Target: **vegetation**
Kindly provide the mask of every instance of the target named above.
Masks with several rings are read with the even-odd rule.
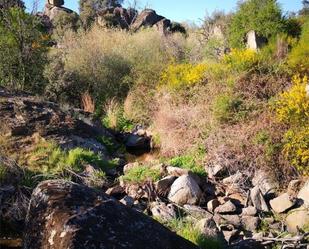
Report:
[[[132,168],[128,170],[125,175],[121,176],[121,180],[122,180],[127,183],[144,184],[142,183],[150,182],[148,181],[154,182],[160,179],[161,174],[159,169],[152,167],[148,165],[143,165],[141,166],[137,166]]]

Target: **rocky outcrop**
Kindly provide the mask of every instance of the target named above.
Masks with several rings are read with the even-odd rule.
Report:
[[[192,249],[197,247],[173,233],[159,223],[144,215],[124,206],[118,202],[87,187],[64,181],[55,180],[43,182],[34,190],[31,200],[27,217],[26,231],[24,239],[24,249],[39,249],[43,248],[56,249],[113,248],[117,249],[124,248],[129,248],[142,249],[146,248],[153,249],[161,248],[170,249]]]
[[[102,136],[113,138],[93,117],[92,115],[77,109],[65,111],[61,109],[59,105],[32,96],[25,93],[21,93],[11,92],[4,89],[0,89],[0,114],[1,118],[0,129],[0,135],[7,137],[15,137],[15,146],[23,147],[26,137],[30,137],[35,134],[46,139],[55,141],[64,149],[71,149],[77,147],[88,149],[94,152],[100,152],[101,155],[108,157],[107,148],[97,141],[97,137]]]
[[[136,20],[132,23],[131,28],[136,31],[142,28],[143,27],[151,27],[153,26],[162,20],[165,19],[164,17],[157,14],[154,10],[150,9],[145,9],[137,16]]]
[[[48,17],[50,21],[52,21],[58,16],[62,14],[71,14],[75,13],[76,14],[73,10],[63,7],[64,3],[64,0],[47,0],[47,2],[46,2],[43,14]]]

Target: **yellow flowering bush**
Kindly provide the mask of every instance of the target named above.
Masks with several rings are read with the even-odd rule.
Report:
[[[258,61],[258,56],[257,52],[251,49],[232,49],[230,53],[223,56],[223,63],[227,65],[231,70],[240,71],[245,71],[253,67]]]
[[[290,161],[291,165],[295,167],[301,174],[305,175],[309,175],[309,127],[307,126],[302,129],[298,130],[290,130],[285,134],[284,139],[284,144],[283,151],[286,158]]]
[[[298,75],[295,75],[292,80],[293,84],[289,91],[287,91],[281,94],[276,104],[276,110],[278,119],[282,122],[293,125],[308,124],[309,120],[309,98],[306,92],[306,87],[308,83],[308,79],[307,76],[303,77],[303,78]]]
[[[204,64],[199,64],[195,65],[187,63],[184,63],[180,64],[173,64],[169,65],[163,73],[162,73],[160,81],[161,85],[165,85],[166,86],[170,89],[179,89],[183,87],[192,86],[196,84],[201,83],[204,79],[207,68],[208,67]]]

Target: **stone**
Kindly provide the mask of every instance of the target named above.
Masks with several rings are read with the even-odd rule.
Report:
[[[201,217],[205,218],[207,216],[211,215],[211,214],[202,208],[198,206],[194,205],[185,204],[183,207],[186,212],[190,214],[190,216],[197,218],[201,218]]]
[[[212,218],[210,217],[208,218],[204,218],[198,221],[195,226],[201,233],[207,237],[217,237],[219,232],[218,228],[217,228],[216,224]]]
[[[290,196],[294,197],[294,196],[296,197],[301,187],[301,185],[302,181],[300,180],[294,180],[290,181],[290,182],[288,186],[287,192]]]
[[[177,177],[173,176],[167,176],[160,180],[155,183],[156,190],[158,194],[162,196],[166,196],[168,193],[172,184],[173,184]]]
[[[124,193],[124,188],[119,185],[112,187],[107,189],[105,192],[107,195],[114,196],[120,195]]]
[[[225,215],[215,214],[213,218],[217,225],[219,227],[223,225],[233,225],[233,227],[237,228],[241,227],[241,220],[239,216],[237,215]]]
[[[215,210],[215,213],[224,214],[232,213],[236,212],[237,209],[235,205],[229,200],[230,201],[228,201],[222,205],[218,206]]]
[[[187,175],[189,174],[189,170],[180,168],[178,167],[168,166],[166,169],[167,173],[170,175],[177,177],[179,177],[183,175]]]
[[[226,169],[223,165],[219,164],[215,164],[213,165],[208,165],[207,170],[206,170],[208,174],[208,177],[211,178],[222,176],[225,173]]]
[[[137,162],[133,162],[135,163],[130,163],[126,164],[123,168],[123,173],[126,174],[132,169],[138,167],[139,167],[140,164]]]
[[[180,177],[172,184],[170,192],[168,196],[168,198],[170,201],[175,203],[179,205],[189,204],[193,205],[199,203],[200,197],[201,199],[202,192],[200,188],[192,176],[188,175],[184,175]]]
[[[224,231],[222,231],[225,241],[229,244],[231,244],[233,240],[237,239],[239,234],[239,230],[233,229],[235,230],[229,231],[222,230]]]
[[[64,5],[64,0],[48,0],[48,4],[53,5],[51,6],[62,7],[60,6]]]
[[[236,174],[230,176],[223,179],[222,182],[225,184],[236,184],[242,181],[243,181],[244,177],[244,176],[241,172],[237,172]]]
[[[212,199],[214,200],[209,200],[211,201],[207,202],[207,209],[208,211],[213,213],[216,208],[220,205],[220,201],[219,203],[218,199]]]
[[[243,208],[242,211],[242,215],[245,216],[255,216],[257,213],[257,209],[253,206],[248,206],[250,207]]]
[[[260,219],[258,217],[248,216],[242,216],[241,219],[242,226],[248,231],[256,231],[258,228],[260,223]]]
[[[273,210],[277,213],[282,213],[293,207],[295,204],[295,200],[291,199],[289,195],[286,193],[283,194],[271,200],[270,201],[270,205]]]
[[[251,200],[253,204],[254,207],[259,211],[269,212],[269,209],[262,193],[259,187],[260,186],[255,186],[255,187],[251,189],[250,194]]]
[[[171,204],[166,204],[161,202],[159,203],[156,202],[151,205],[152,206],[151,210],[153,218],[154,217],[164,221],[168,221],[176,218],[177,217],[175,209],[173,205]]]
[[[256,50],[260,49],[263,45],[267,43],[267,39],[263,38],[265,37],[258,36],[256,32],[253,30],[252,30],[247,33],[247,48],[249,49]]]
[[[199,249],[195,245],[172,232],[159,223],[147,216],[123,205],[107,196],[85,186],[61,180],[51,180],[40,183],[33,192],[30,203],[26,221],[26,227],[23,248],[40,249],[46,248],[53,249],[78,249],[93,248],[100,249],[111,248],[142,249],[146,248],[153,249],[163,248],[168,249]]]
[[[154,10],[150,9],[145,9],[139,14],[131,26],[131,27],[135,32],[143,27],[151,27],[160,21],[164,19],[164,17],[157,14]]]
[[[125,145],[129,153],[136,155],[141,155],[145,153],[147,153],[151,151],[151,138],[146,136],[140,136],[136,134],[130,134],[127,138],[125,142]]]
[[[120,200],[120,204],[121,203],[129,207],[132,207],[134,204],[134,200],[133,198],[129,196],[126,196]]]
[[[258,186],[264,196],[271,195],[275,193],[276,193],[276,189],[278,188],[278,183],[276,182],[271,178],[269,173],[263,170],[257,170],[252,180],[253,187],[254,186]]]
[[[308,208],[309,208],[309,179],[301,189],[298,194],[297,197],[298,198],[302,200],[304,206]]]
[[[287,230],[291,233],[297,233],[297,227],[300,229],[302,229],[308,226],[309,224],[309,209],[303,207],[296,209],[295,209],[291,211],[290,212],[286,218],[285,224],[286,222]]]

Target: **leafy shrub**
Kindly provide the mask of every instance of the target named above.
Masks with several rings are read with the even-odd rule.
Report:
[[[172,90],[176,90],[182,88],[189,87],[202,82],[205,76],[205,74],[207,67],[205,64],[200,64],[194,65],[186,63],[182,63],[184,64],[173,64],[168,66],[161,76],[161,84],[166,86],[170,89]]]
[[[150,181],[154,182],[160,179],[161,174],[159,169],[155,168],[145,165],[141,166],[134,167],[128,170],[128,171],[125,175],[121,176],[121,178],[124,182],[140,184],[138,183],[144,183],[148,181]]]
[[[225,63],[229,68],[238,72],[246,71],[252,69],[252,67],[258,63],[258,55],[256,51],[249,49],[232,49],[230,53],[223,56],[223,63]]]
[[[5,10],[0,10],[0,84],[13,89],[30,90],[37,92],[42,92],[44,85],[43,74],[43,70],[46,60],[46,46],[49,37],[41,30],[41,24],[37,18],[27,13],[21,8],[16,7]]]
[[[298,171],[299,172],[304,175],[309,175],[309,128],[308,126],[303,128],[295,130],[291,130],[287,131],[285,135],[283,140],[284,144],[283,150],[284,154],[289,161],[290,161],[291,165],[295,167]]]
[[[233,123],[238,121],[244,118],[246,115],[248,111],[247,107],[244,104],[244,102],[240,97],[234,96],[231,94],[220,94],[215,100],[213,106],[213,113],[215,117],[219,122],[224,123]]]
[[[276,104],[276,109],[277,115],[280,121],[288,124],[293,125],[299,126],[302,124],[306,125],[309,121],[309,99],[306,92],[306,87],[308,83],[308,79],[306,76],[302,78],[298,75],[293,77],[293,84],[291,88],[287,91],[281,94]]]
[[[293,70],[298,72],[301,73],[309,73],[309,59],[308,61],[309,53],[309,47],[308,43],[309,37],[309,19],[308,17],[302,28],[302,33],[300,39],[298,43],[292,50],[291,54],[290,54],[288,59],[288,63],[292,68]]]
[[[240,2],[239,3],[237,11],[233,17],[231,23],[229,31],[229,38],[231,47],[234,48],[244,47],[244,43],[247,32],[251,30],[256,31],[258,35],[262,36],[268,39],[273,36],[279,33],[283,30],[284,26],[284,21],[282,17],[282,12],[278,3],[276,0],[248,0],[250,1]]]
[[[187,169],[198,175],[202,176],[206,176],[207,175],[203,165],[200,164],[201,162],[200,158],[195,158],[194,156],[190,155],[183,155],[185,156],[181,156],[173,158],[170,161],[169,159],[169,164],[175,167],[184,168],[182,169]]]

